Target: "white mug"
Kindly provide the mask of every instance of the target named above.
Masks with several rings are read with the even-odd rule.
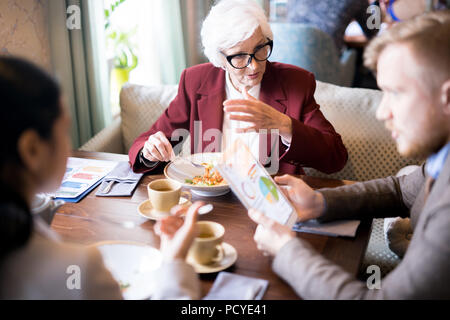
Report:
[[[217,262],[222,260],[224,255],[223,246],[222,246],[225,230],[225,228],[220,224],[216,222],[208,221],[200,221],[195,224],[197,235],[192,244],[189,250],[188,255],[192,257],[197,263],[205,265],[212,263]]]

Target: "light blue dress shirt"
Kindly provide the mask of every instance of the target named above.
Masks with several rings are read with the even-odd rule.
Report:
[[[443,167],[449,153],[450,149],[450,143],[448,143],[438,152],[430,156],[427,160],[427,162],[425,166],[425,170],[428,175],[432,177],[436,180],[438,177]]]

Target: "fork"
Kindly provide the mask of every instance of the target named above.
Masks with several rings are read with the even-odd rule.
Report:
[[[193,166],[197,168],[201,168],[203,169],[206,167],[202,166],[204,165],[198,164],[194,162],[190,159],[183,158],[179,156],[174,156],[176,157],[172,157],[171,161],[174,162],[178,160],[179,160],[183,161],[188,162]]]

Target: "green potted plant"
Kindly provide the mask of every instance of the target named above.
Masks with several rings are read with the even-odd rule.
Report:
[[[136,32],[136,27],[129,31],[125,32],[112,25],[111,18],[114,11],[127,0],[108,0],[104,11],[105,19],[105,31],[107,38],[107,46],[112,55],[110,63],[111,90],[112,94],[118,94],[122,88],[123,84],[129,81],[130,72],[138,66],[138,58],[135,52],[135,46],[132,42],[132,39]]]
[[[113,44],[112,46],[114,49],[113,68],[111,74],[112,81],[115,81],[115,85],[120,89],[124,83],[128,81],[130,73],[138,64],[138,58],[134,52],[131,44],[129,40],[135,32],[135,29],[129,32],[114,31],[109,34],[108,38]]]

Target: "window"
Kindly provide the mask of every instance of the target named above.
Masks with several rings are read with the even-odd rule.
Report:
[[[282,22],[286,21],[287,17],[287,4],[288,0],[270,0],[270,7],[269,12],[270,10],[270,16],[269,14],[270,21]]]
[[[143,85],[161,84],[158,56],[154,34],[155,34],[154,22],[159,19],[158,15],[160,2],[156,1],[128,0],[104,0],[105,16],[105,31],[108,65],[108,70],[110,77],[110,95],[112,111],[115,116],[120,112],[119,101],[119,96],[122,86],[127,82]]]

